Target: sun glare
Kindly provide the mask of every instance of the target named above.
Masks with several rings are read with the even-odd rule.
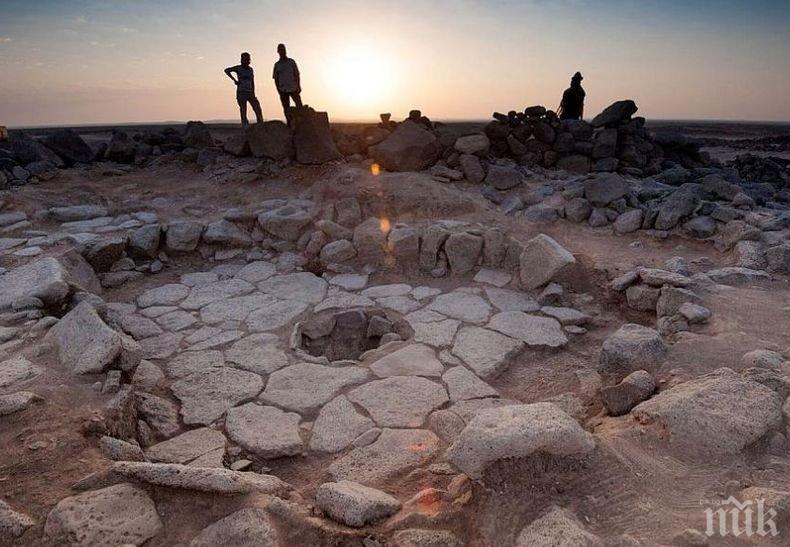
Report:
[[[366,45],[358,44],[340,50],[331,56],[332,62],[328,64],[327,80],[336,99],[349,112],[353,112],[359,115],[370,114],[369,109],[378,106],[384,106],[391,95],[391,87],[394,80],[394,66],[389,56]]]

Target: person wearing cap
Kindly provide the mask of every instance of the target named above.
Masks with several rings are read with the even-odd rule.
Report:
[[[583,78],[580,72],[576,72],[572,78],[570,86],[563,94],[558,113],[561,120],[581,120],[583,116],[584,102],[586,93],[582,87],[581,82]]]

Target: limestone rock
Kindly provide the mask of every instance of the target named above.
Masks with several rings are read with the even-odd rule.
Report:
[[[572,254],[551,238],[543,234],[540,234],[534,238],[526,242],[519,258],[520,268],[520,277],[523,285],[529,289],[535,289],[551,281],[568,267],[574,265],[576,261]]]
[[[345,449],[361,435],[375,426],[373,421],[359,413],[345,395],[340,395],[325,405],[321,410],[313,426],[311,439],[309,445],[311,450],[334,453]]]
[[[433,349],[423,344],[410,344],[380,358],[370,365],[371,371],[380,378],[395,376],[440,376],[443,371],[443,366],[437,358]]]
[[[435,163],[440,153],[440,146],[436,138],[433,134],[417,124],[408,121],[400,124],[383,142],[369,148],[369,153],[372,158],[385,169],[389,171],[420,171],[426,169]]]
[[[444,247],[451,270],[456,275],[462,275],[471,271],[476,267],[483,247],[483,238],[466,232],[461,232],[452,234],[447,238]]]
[[[669,445],[678,448],[684,455],[703,457],[719,457],[735,455],[780,425],[782,419],[780,398],[775,392],[762,385],[747,379],[726,368],[721,368],[711,373],[683,383],[664,391],[634,408],[632,414],[641,422],[647,424],[655,423],[667,432]]]
[[[562,330],[560,323],[555,319],[535,316],[516,311],[500,312],[493,316],[486,328],[499,332],[517,340],[521,340],[529,346],[548,347],[554,348],[566,345],[568,341]]]
[[[587,531],[573,513],[567,510],[553,505],[548,512],[522,529],[516,540],[515,547],[603,547],[604,543],[594,535]]]
[[[496,165],[491,165],[485,178],[485,182],[497,190],[508,190],[517,186],[523,183],[524,179],[521,173],[514,168]]]
[[[146,451],[146,457],[152,462],[187,464],[209,453],[220,449],[224,452],[226,441],[225,436],[219,431],[204,427],[188,431],[177,436],[149,447]]]
[[[462,366],[457,366],[450,369],[442,375],[442,379],[447,387],[449,394],[450,400],[454,402],[462,400],[492,397],[498,397],[498,392],[492,387],[480,379],[472,372]]]
[[[523,342],[496,332],[478,327],[463,327],[457,334],[455,343],[452,349],[452,353],[461,359],[479,376],[485,379],[493,377],[502,372],[507,365],[510,358],[522,350],[524,346]]]
[[[390,378],[370,382],[354,389],[348,393],[348,399],[366,409],[377,424],[382,427],[420,427],[429,413],[433,410],[441,406],[449,400],[445,389],[440,385],[424,378],[411,376],[395,376]]]
[[[189,544],[190,547],[217,547],[222,546],[245,547],[277,547],[281,545],[277,531],[268,514],[264,509],[256,507],[249,507],[237,511],[204,528]]]
[[[121,335],[106,325],[88,302],[82,302],[66,315],[49,331],[47,338],[51,340],[57,345],[59,357],[62,363],[76,374],[100,373],[120,356],[123,350]]]
[[[69,293],[68,272],[56,258],[46,257],[12,269],[2,276],[2,282],[0,286],[0,311],[7,311],[11,309],[13,303],[22,299],[37,298],[43,302],[45,306],[56,306],[65,300]]]
[[[282,495],[290,490],[291,486],[274,476],[248,472],[239,472],[221,468],[188,466],[179,464],[136,462],[116,462],[111,466],[111,471],[120,476],[158,486],[191,490],[202,492],[221,494],[246,494],[254,492],[276,495]]]
[[[598,368],[598,372],[605,376],[620,379],[637,370],[643,369],[650,373],[656,373],[668,351],[657,330],[630,323],[624,325],[606,339],[602,345]]]
[[[318,489],[315,500],[318,508],[334,520],[352,527],[361,527],[392,515],[400,509],[401,505],[398,500],[383,492],[348,480],[343,480],[333,483],[324,483]]]
[[[552,403],[536,403],[525,405],[516,405],[482,410],[473,417],[459,437],[448,450],[447,460],[472,478],[480,479],[486,467],[495,461],[506,458],[522,458],[538,452],[557,457],[582,456],[592,451],[595,446],[594,438],[588,433],[572,418]]]
[[[215,367],[191,374],[174,383],[171,387],[172,393],[182,402],[181,413],[185,424],[209,424],[224,414],[228,409],[241,402],[256,397],[263,387],[263,382],[260,376],[249,372],[223,367]]]
[[[273,407],[257,405],[253,403],[248,403],[228,410],[225,421],[225,429],[232,440],[246,450],[263,458],[274,458],[299,454],[302,450],[303,444],[299,434],[300,415],[293,413],[287,413]]]
[[[165,245],[169,252],[190,252],[196,250],[205,227],[201,223],[185,220],[172,222],[167,226],[165,234]]]
[[[279,370],[271,374],[265,390],[259,398],[266,403],[303,414],[312,412],[335,397],[345,387],[361,383],[369,378],[369,374],[367,370],[361,367],[349,367],[337,368],[310,363],[299,363]]]
[[[206,244],[217,245],[227,247],[248,247],[252,242],[251,235],[235,224],[224,219],[208,224],[202,238]]]
[[[123,483],[98,490],[87,492],[61,500],[50,513],[47,519],[44,530],[46,534],[51,540],[64,544],[86,546],[102,546],[111,547],[128,544],[140,545],[159,534],[164,529],[153,501],[144,490],[127,483]]]
[[[328,467],[329,474],[335,480],[352,480],[367,486],[377,486],[392,478],[405,476],[410,470],[428,463],[439,452],[439,438],[430,431],[418,429],[384,429],[376,441],[369,445],[354,449]]]
[[[433,302],[429,305],[429,309],[450,317],[463,321],[477,324],[485,322],[490,317],[491,307],[484,299],[476,295],[461,291],[454,291],[449,293],[437,296]]]

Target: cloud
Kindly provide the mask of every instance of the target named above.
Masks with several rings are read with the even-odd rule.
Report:
[[[0,43],[10,43],[13,41],[11,37],[0,37]]]

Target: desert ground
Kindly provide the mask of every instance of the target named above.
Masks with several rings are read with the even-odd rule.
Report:
[[[234,124],[79,127],[64,137],[62,128],[16,131],[0,147],[4,183],[0,196],[0,545],[318,545],[411,546],[590,545],[790,545],[790,129],[787,125],[642,121],[627,110],[572,125],[535,111],[490,122],[438,124],[416,115],[412,121],[331,125],[308,119],[244,131]],[[762,501],[776,513],[777,534],[706,534],[706,511],[731,498]]]

